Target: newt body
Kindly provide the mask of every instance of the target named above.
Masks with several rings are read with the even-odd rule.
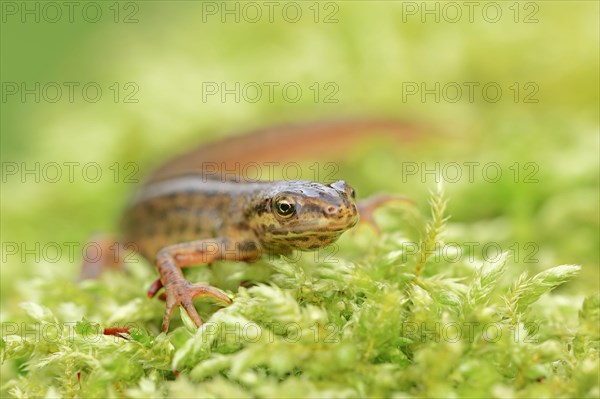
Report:
[[[260,182],[222,181],[193,174],[151,183],[141,189],[125,215],[123,226],[126,242],[134,243],[142,255],[151,260],[161,249],[175,244],[208,239],[223,241],[229,246],[238,248],[246,261],[257,257],[262,253],[286,254],[295,249],[312,250],[331,244],[345,231],[356,224],[359,218],[354,198],[354,190],[345,182],[341,180],[328,185],[309,181],[282,181]]]
[[[173,310],[181,304],[198,327],[203,323],[192,302],[194,296],[209,295],[229,304],[230,298],[215,287],[190,283],[184,278],[181,267],[210,263],[221,260],[254,261],[264,253],[285,254],[295,250],[312,250],[332,244],[341,234],[355,225],[360,220],[354,189],[343,180],[328,184],[306,181],[245,181],[241,178],[204,173],[203,161],[220,160],[225,166],[234,162],[260,159],[260,150],[269,157],[275,153],[264,146],[249,146],[254,136],[258,142],[262,137],[255,135],[240,136],[237,147],[227,140],[221,145],[208,145],[172,160],[157,170],[140,189],[124,215],[122,223],[124,242],[132,244],[140,254],[157,265],[161,278],[149,290],[148,294],[151,298],[164,286],[166,293],[166,308],[163,319],[162,330],[167,331]],[[399,123],[369,123],[344,122],[340,123],[294,126],[279,130],[281,137],[293,135],[291,141],[317,134],[323,139],[321,144],[327,143],[327,138],[356,137],[362,131],[379,127],[406,136],[407,126]],[[360,211],[368,221],[370,211],[388,198],[379,198]],[[263,130],[263,137],[277,138],[278,130]],[[265,140],[271,143],[282,148],[280,140]]]

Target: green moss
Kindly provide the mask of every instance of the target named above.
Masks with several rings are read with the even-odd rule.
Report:
[[[349,259],[343,253],[316,260],[306,253],[296,263],[285,259],[265,260],[255,265],[227,264],[229,274],[215,273],[204,267],[201,272],[216,284],[230,285],[246,279],[246,270],[269,268],[273,272],[255,286],[233,290],[234,304],[221,310],[208,303],[198,304],[207,322],[197,331],[183,312],[183,325],[174,321],[172,331],[165,335],[157,331],[162,312],[162,304],[139,298],[152,277],[151,273],[112,274],[55,297],[58,282],[37,287],[39,303],[29,302],[22,305],[29,318],[22,324],[5,323],[5,328],[16,328],[1,341],[4,367],[20,365],[20,372],[4,382],[3,389],[13,396],[112,397],[250,396],[284,397],[300,391],[306,396],[346,397],[351,396],[515,396],[592,397],[598,394],[598,295],[584,300],[578,322],[566,326],[552,322],[561,315],[558,307],[542,316],[530,311],[531,306],[549,291],[571,279],[580,268],[576,266],[556,266],[532,276],[502,279],[503,275],[516,267],[505,254],[493,263],[478,262],[471,268],[462,267],[452,278],[443,273],[419,275],[418,270],[447,270],[458,267],[436,255],[434,243],[440,244],[446,224],[453,225],[443,213],[445,199],[441,190],[432,195],[432,221],[423,223],[424,245],[431,253],[424,259],[423,250],[410,255],[402,252],[397,236],[383,232],[382,245],[371,255]],[[102,335],[102,328],[128,324],[131,332],[121,337]],[[373,234],[369,228],[360,227],[356,235],[346,234],[339,246],[352,245],[363,236]],[[546,299],[545,307],[568,298],[555,295]],[[75,324],[69,323],[81,307],[86,317]]]

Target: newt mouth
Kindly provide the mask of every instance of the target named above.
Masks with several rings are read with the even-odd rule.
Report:
[[[293,235],[294,236],[303,236],[324,235],[339,236],[343,233],[357,224],[358,220],[356,217],[355,219],[342,221],[330,222],[324,225],[319,223],[304,224],[293,227],[284,227],[271,230],[271,234],[281,236]]]

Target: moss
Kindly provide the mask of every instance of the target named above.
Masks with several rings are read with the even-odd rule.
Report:
[[[567,265],[550,268],[533,276],[502,279],[515,265],[505,253],[494,262],[475,262],[474,267],[459,267],[436,255],[434,243],[441,244],[446,224],[453,225],[443,213],[445,201],[442,190],[431,195],[432,220],[423,222],[422,250],[411,254],[402,253],[402,231],[383,232],[382,244],[373,254],[346,258],[343,251],[331,257],[312,259],[309,253],[292,262],[288,259],[268,259],[252,266],[230,263],[228,273],[214,273],[204,267],[201,272],[214,283],[237,284],[261,268],[273,270],[254,286],[233,290],[234,304],[221,310],[208,303],[198,304],[207,321],[198,331],[182,312],[182,322],[166,335],[157,331],[162,312],[161,303],[139,298],[153,276],[148,272],[127,275],[115,273],[72,290],[62,290],[58,281],[39,283],[36,294],[38,301],[21,304],[28,317],[20,323],[5,323],[4,329],[15,328],[1,340],[4,367],[19,367],[19,374],[4,382],[3,389],[12,396],[113,397],[220,397],[237,396],[284,397],[300,392],[309,397],[389,396],[513,396],[594,397],[598,392],[598,318],[600,301],[597,296],[588,297],[582,304],[578,321],[567,326],[551,322],[560,315],[560,307],[542,316],[530,311],[532,305],[552,289],[574,277],[580,267]],[[355,235],[345,234],[339,247],[350,245],[373,232],[361,226]],[[102,335],[102,328],[129,325],[129,332],[118,336]],[[569,298],[556,295],[548,297],[546,307]],[[451,278],[445,272],[425,273],[429,270],[461,269]],[[82,307],[85,317],[76,323],[69,323]]]

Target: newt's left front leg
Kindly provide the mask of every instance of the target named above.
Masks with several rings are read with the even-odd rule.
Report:
[[[373,213],[381,207],[391,203],[408,204],[414,205],[414,202],[409,198],[404,196],[392,194],[378,194],[359,201],[357,205],[361,223],[366,223],[372,226],[378,234],[382,232],[373,217]]]
[[[199,328],[203,323],[193,304],[193,298],[200,296],[211,296],[230,305],[231,300],[227,295],[217,288],[204,284],[193,284],[187,281],[180,268],[193,265],[208,264],[218,260],[250,261],[258,257],[258,249],[254,246],[247,246],[250,248],[241,248],[239,244],[222,239],[211,239],[209,240],[201,240],[172,245],[161,249],[156,256],[156,262],[160,275],[160,284],[154,282],[147,295],[153,297],[163,285],[166,291],[166,309],[163,317],[162,330],[167,332],[174,308],[181,305]]]

